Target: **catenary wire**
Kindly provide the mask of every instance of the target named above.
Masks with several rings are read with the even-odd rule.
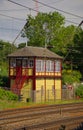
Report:
[[[26,21],[26,20],[19,18],[14,17],[3,14],[0,13],[1,16],[6,17],[13,19],[19,20],[22,21]]]
[[[8,0],[10,2],[14,3],[14,4],[24,7],[24,8],[28,8],[29,10],[32,10],[36,12],[40,12],[36,10],[26,6],[19,3],[15,2],[11,0]],[[67,12],[65,12],[71,15],[76,16],[76,17],[81,17],[77,15],[75,15]],[[18,38],[19,34],[17,36],[14,41]],[[74,24],[79,24],[71,21],[72,23],[74,23]],[[48,6],[45,4],[43,2],[44,6]],[[69,20],[67,20],[68,22],[70,22]],[[57,9],[53,7],[52,8]],[[64,12],[63,10],[62,12]],[[61,11],[61,10],[58,10]],[[25,28],[23,27],[23,28]],[[33,0],[34,1],[34,0]],[[65,20],[66,21],[66,20]],[[25,25],[24,26],[25,26]],[[21,30],[22,31],[22,30]]]
[[[15,2],[11,0],[7,0],[10,2],[22,7],[27,8],[30,10],[32,10],[36,12],[40,12],[41,11],[37,11],[36,9],[33,9],[29,7],[16,2]],[[80,24],[69,20],[65,20],[66,21],[77,25]],[[33,0],[33,1],[34,1],[35,0]],[[74,14],[74,16],[75,16],[75,15]],[[77,15],[76,14],[76,16],[77,16]]]
[[[80,16],[66,11],[59,9],[58,9],[54,7],[49,5],[42,2],[38,1],[38,3],[50,8],[51,8],[64,13],[77,17],[83,19],[83,17]],[[36,0],[31,0],[34,1]],[[10,1],[11,0],[9,0],[9,1]]]

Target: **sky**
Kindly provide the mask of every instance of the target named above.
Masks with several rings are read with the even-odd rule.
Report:
[[[45,12],[49,13],[50,12],[57,11],[62,14],[65,18],[66,26],[69,25],[73,24],[77,26],[78,26],[83,19],[83,0],[50,0],[36,0],[39,2],[37,3],[33,0],[0,0],[0,40],[7,41],[16,45],[20,44],[18,43],[26,42],[27,40],[27,38],[22,38],[20,34],[19,36],[21,30],[22,30],[26,22],[26,20],[28,17],[28,15],[32,15],[33,16],[37,15],[36,9],[37,10],[40,12]],[[47,6],[48,4],[48,8]],[[49,7],[50,6],[52,7]]]

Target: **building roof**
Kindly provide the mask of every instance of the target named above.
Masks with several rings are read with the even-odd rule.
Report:
[[[62,57],[51,51],[46,48],[40,47],[36,47],[29,46],[22,48],[13,53],[9,54],[8,57],[43,57],[41,58],[45,57],[50,58],[55,58],[62,59]]]

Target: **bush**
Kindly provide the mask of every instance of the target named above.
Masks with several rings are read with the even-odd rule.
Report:
[[[83,98],[83,85],[82,84],[78,86],[75,91],[75,95],[81,98]]]
[[[80,72],[75,70],[63,70],[62,74],[62,78],[63,84],[68,84],[79,83],[82,76]]]
[[[13,100],[17,101],[18,100],[18,96],[17,95],[12,93],[11,91],[5,90],[1,88],[0,89],[0,99],[7,100]]]

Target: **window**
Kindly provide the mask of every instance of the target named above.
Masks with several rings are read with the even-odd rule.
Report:
[[[45,62],[46,64],[46,72],[53,72],[54,70],[54,61],[50,60],[36,60],[36,72],[45,72]]]
[[[22,62],[22,67],[27,67],[28,59],[23,59]]]
[[[44,72],[45,72],[45,60],[41,60],[41,71]]]
[[[34,60],[32,59],[28,59],[28,67],[33,68],[34,64]]]
[[[50,71],[53,72],[54,72],[54,61],[50,61]]]
[[[15,58],[11,58],[10,61],[10,67],[16,67],[16,59]]]
[[[36,60],[36,72],[40,72],[41,70],[41,60]]]
[[[50,61],[48,59],[46,62],[46,72],[49,72],[50,70]]]
[[[56,62],[55,60],[55,72],[60,72],[61,70],[61,62],[57,60]]]
[[[54,62],[50,60],[47,60],[46,63],[46,72],[53,72],[54,70]]]
[[[36,60],[36,72],[44,72],[45,70],[45,61],[43,60]]]

